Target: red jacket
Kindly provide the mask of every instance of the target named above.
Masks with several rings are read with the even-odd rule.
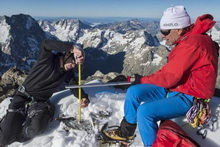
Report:
[[[175,46],[170,53],[168,59],[168,63],[163,66],[160,70],[153,74],[149,76],[145,76],[141,78],[141,83],[145,83],[154,84],[166,88],[170,89],[172,91],[176,91],[197,97],[202,98],[211,98],[214,93],[218,67],[218,53],[219,47],[217,43],[215,42],[207,35],[205,33],[212,28],[215,23],[212,16],[208,14],[198,17],[194,25],[192,25],[190,31],[178,39]]]

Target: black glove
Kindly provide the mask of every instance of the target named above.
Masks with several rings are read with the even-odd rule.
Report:
[[[127,81],[127,79],[124,75],[120,75],[111,80],[106,83],[116,82],[120,82]],[[114,86],[114,88],[118,88],[124,90],[125,90],[131,85],[116,85],[118,86]]]
[[[134,80],[131,84],[131,87],[133,85],[140,84],[140,79],[143,77],[141,75],[137,74],[134,75]]]
[[[108,82],[108,83],[115,82],[120,82],[127,81],[127,79],[124,75],[120,75],[118,76],[117,76],[113,79],[109,81]]]

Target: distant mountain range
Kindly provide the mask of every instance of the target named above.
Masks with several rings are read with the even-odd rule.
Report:
[[[83,22],[79,19],[61,19],[59,20],[38,20],[39,24],[43,30],[47,33],[48,36],[56,37],[60,40],[74,42],[82,44],[87,56],[85,66],[85,75],[89,75],[93,74],[97,69],[104,73],[107,73],[112,71],[121,73],[130,74],[134,74],[134,72],[138,72],[141,74],[147,74],[140,65],[150,64],[154,59],[156,53],[160,45],[157,35],[159,30],[159,22],[153,21],[145,22],[147,21],[141,21],[137,19],[134,19],[126,21],[103,24],[99,24],[94,26],[88,23]],[[132,60],[125,60],[132,58],[137,61],[132,63]],[[124,65],[133,65],[129,69]],[[132,68],[137,65],[138,68],[139,66],[139,70]],[[141,53],[144,57],[139,58]],[[163,50],[166,50],[165,46]],[[133,54],[136,53],[136,55]]]
[[[133,17],[41,17],[35,16],[37,17],[32,17],[38,21],[39,20],[51,20],[56,21],[62,19],[80,19],[82,21],[92,23],[105,23],[103,24],[110,23],[119,22],[126,21],[134,19],[137,19],[144,22],[154,21],[158,21],[158,23],[160,19],[158,18],[149,18]]]
[[[141,74],[148,74],[158,69],[164,62],[168,53],[167,48],[160,44],[160,39],[158,34],[159,30],[159,21],[148,19],[143,20],[135,19],[124,21],[108,23],[100,23],[96,24],[78,19],[57,19],[35,20],[32,16],[21,14],[13,15],[11,17],[3,16],[0,17],[0,42],[1,48],[0,53],[0,60],[2,63],[0,66],[1,71],[0,75],[4,73],[8,69],[14,66],[24,71],[28,71],[35,61],[38,51],[38,47],[42,40],[49,38],[78,43],[82,44],[87,56],[85,67],[85,76],[88,76],[92,74],[98,69],[105,73],[112,71],[127,74],[133,74],[137,72]],[[215,40],[219,41],[219,28],[216,26],[211,33]],[[142,68],[143,65],[147,65],[148,70],[147,71]],[[114,20],[119,19],[129,19],[127,18],[114,18]],[[91,66],[95,63],[96,67]],[[112,18],[105,18],[106,20]]]

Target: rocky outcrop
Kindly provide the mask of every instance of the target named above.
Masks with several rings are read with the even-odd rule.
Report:
[[[95,72],[94,75],[92,75],[86,78],[88,79],[84,80],[84,83],[97,79],[103,82],[107,82],[111,80],[120,75],[122,74],[115,72],[109,72],[108,74],[104,74],[98,70],[98,71]]]
[[[22,70],[16,69],[16,67],[14,67],[12,68],[7,71],[1,76],[0,83],[0,101],[9,96],[15,95],[14,94],[16,89],[17,89],[19,85],[21,85],[26,77],[26,74],[21,71]]]

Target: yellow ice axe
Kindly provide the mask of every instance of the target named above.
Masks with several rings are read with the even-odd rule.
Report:
[[[81,98],[82,100],[81,95],[81,86],[78,90],[78,121],[80,124],[81,120]],[[81,64],[78,64],[78,85],[81,85]]]

